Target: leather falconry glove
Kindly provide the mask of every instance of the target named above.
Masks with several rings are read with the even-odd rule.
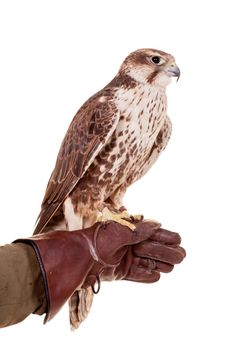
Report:
[[[159,280],[160,272],[170,272],[175,264],[180,263],[186,255],[185,250],[179,246],[181,239],[178,234],[161,228],[159,223],[151,221],[145,221],[135,222],[136,229],[132,231],[127,227],[112,221],[102,223],[97,223],[89,228],[76,231],[55,231],[41,234],[25,239],[20,239],[16,241],[30,244],[34,249],[40,266],[45,288],[47,303],[47,309],[44,323],[52,319],[74,292],[79,289],[92,286],[94,292],[98,292],[100,285],[100,281],[105,281],[120,280],[124,279],[138,282],[151,283]]]

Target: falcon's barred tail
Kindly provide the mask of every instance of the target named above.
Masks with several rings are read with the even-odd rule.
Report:
[[[77,329],[80,325],[87,317],[91,308],[92,303],[94,294],[92,289],[90,286],[89,288],[76,290],[70,298],[69,301],[69,306],[70,322],[71,330]],[[68,197],[64,204],[64,212],[65,220],[67,225],[67,229],[70,231],[75,228],[77,230],[86,228],[92,226],[96,219],[96,215],[90,216],[89,214],[88,221],[81,215],[75,212],[73,205],[69,197]]]
[[[71,330],[73,330],[77,329],[80,325],[87,317],[91,308],[92,303],[94,294],[91,287],[88,287],[90,288],[80,290],[75,292],[71,297],[69,300],[69,304],[70,322]]]

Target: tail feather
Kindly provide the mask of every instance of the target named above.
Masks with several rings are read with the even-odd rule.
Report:
[[[46,226],[50,220],[54,215],[59,207],[56,205],[49,205],[51,206],[47,209],[46,207],[46,210],[42,208],[42,209],[38,217],[36,222],[35,227],[33,234],[34,235],[41,233]]]
[[[86,288],[88,289],[82,289],[74,293],[69,300],[69,304],[70,322],[71,330],[76,330],[80,325],[87,317],[91,308],[93,300],[94,295],[91,287]]]

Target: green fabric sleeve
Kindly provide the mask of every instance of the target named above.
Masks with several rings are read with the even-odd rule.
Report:
[[[15,324],[23,320],[32,313],[43,314],[46,310],[46,303],[43,280],[42,279],[39,265],[33,249],[31,246],[21,243],[14,243],[12,244],[8,244],[4,246],[0,246],[0,328]]]

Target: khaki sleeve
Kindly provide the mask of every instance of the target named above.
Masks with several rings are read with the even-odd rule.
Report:
[[[46,302],[43,281],[41,275],[39,266],[33,248],[28,245],[21,243],[14,243],[3,246],[0,246],[0,328],[15,324],[23,320],[32,313],[43,314],[46,310]]]

